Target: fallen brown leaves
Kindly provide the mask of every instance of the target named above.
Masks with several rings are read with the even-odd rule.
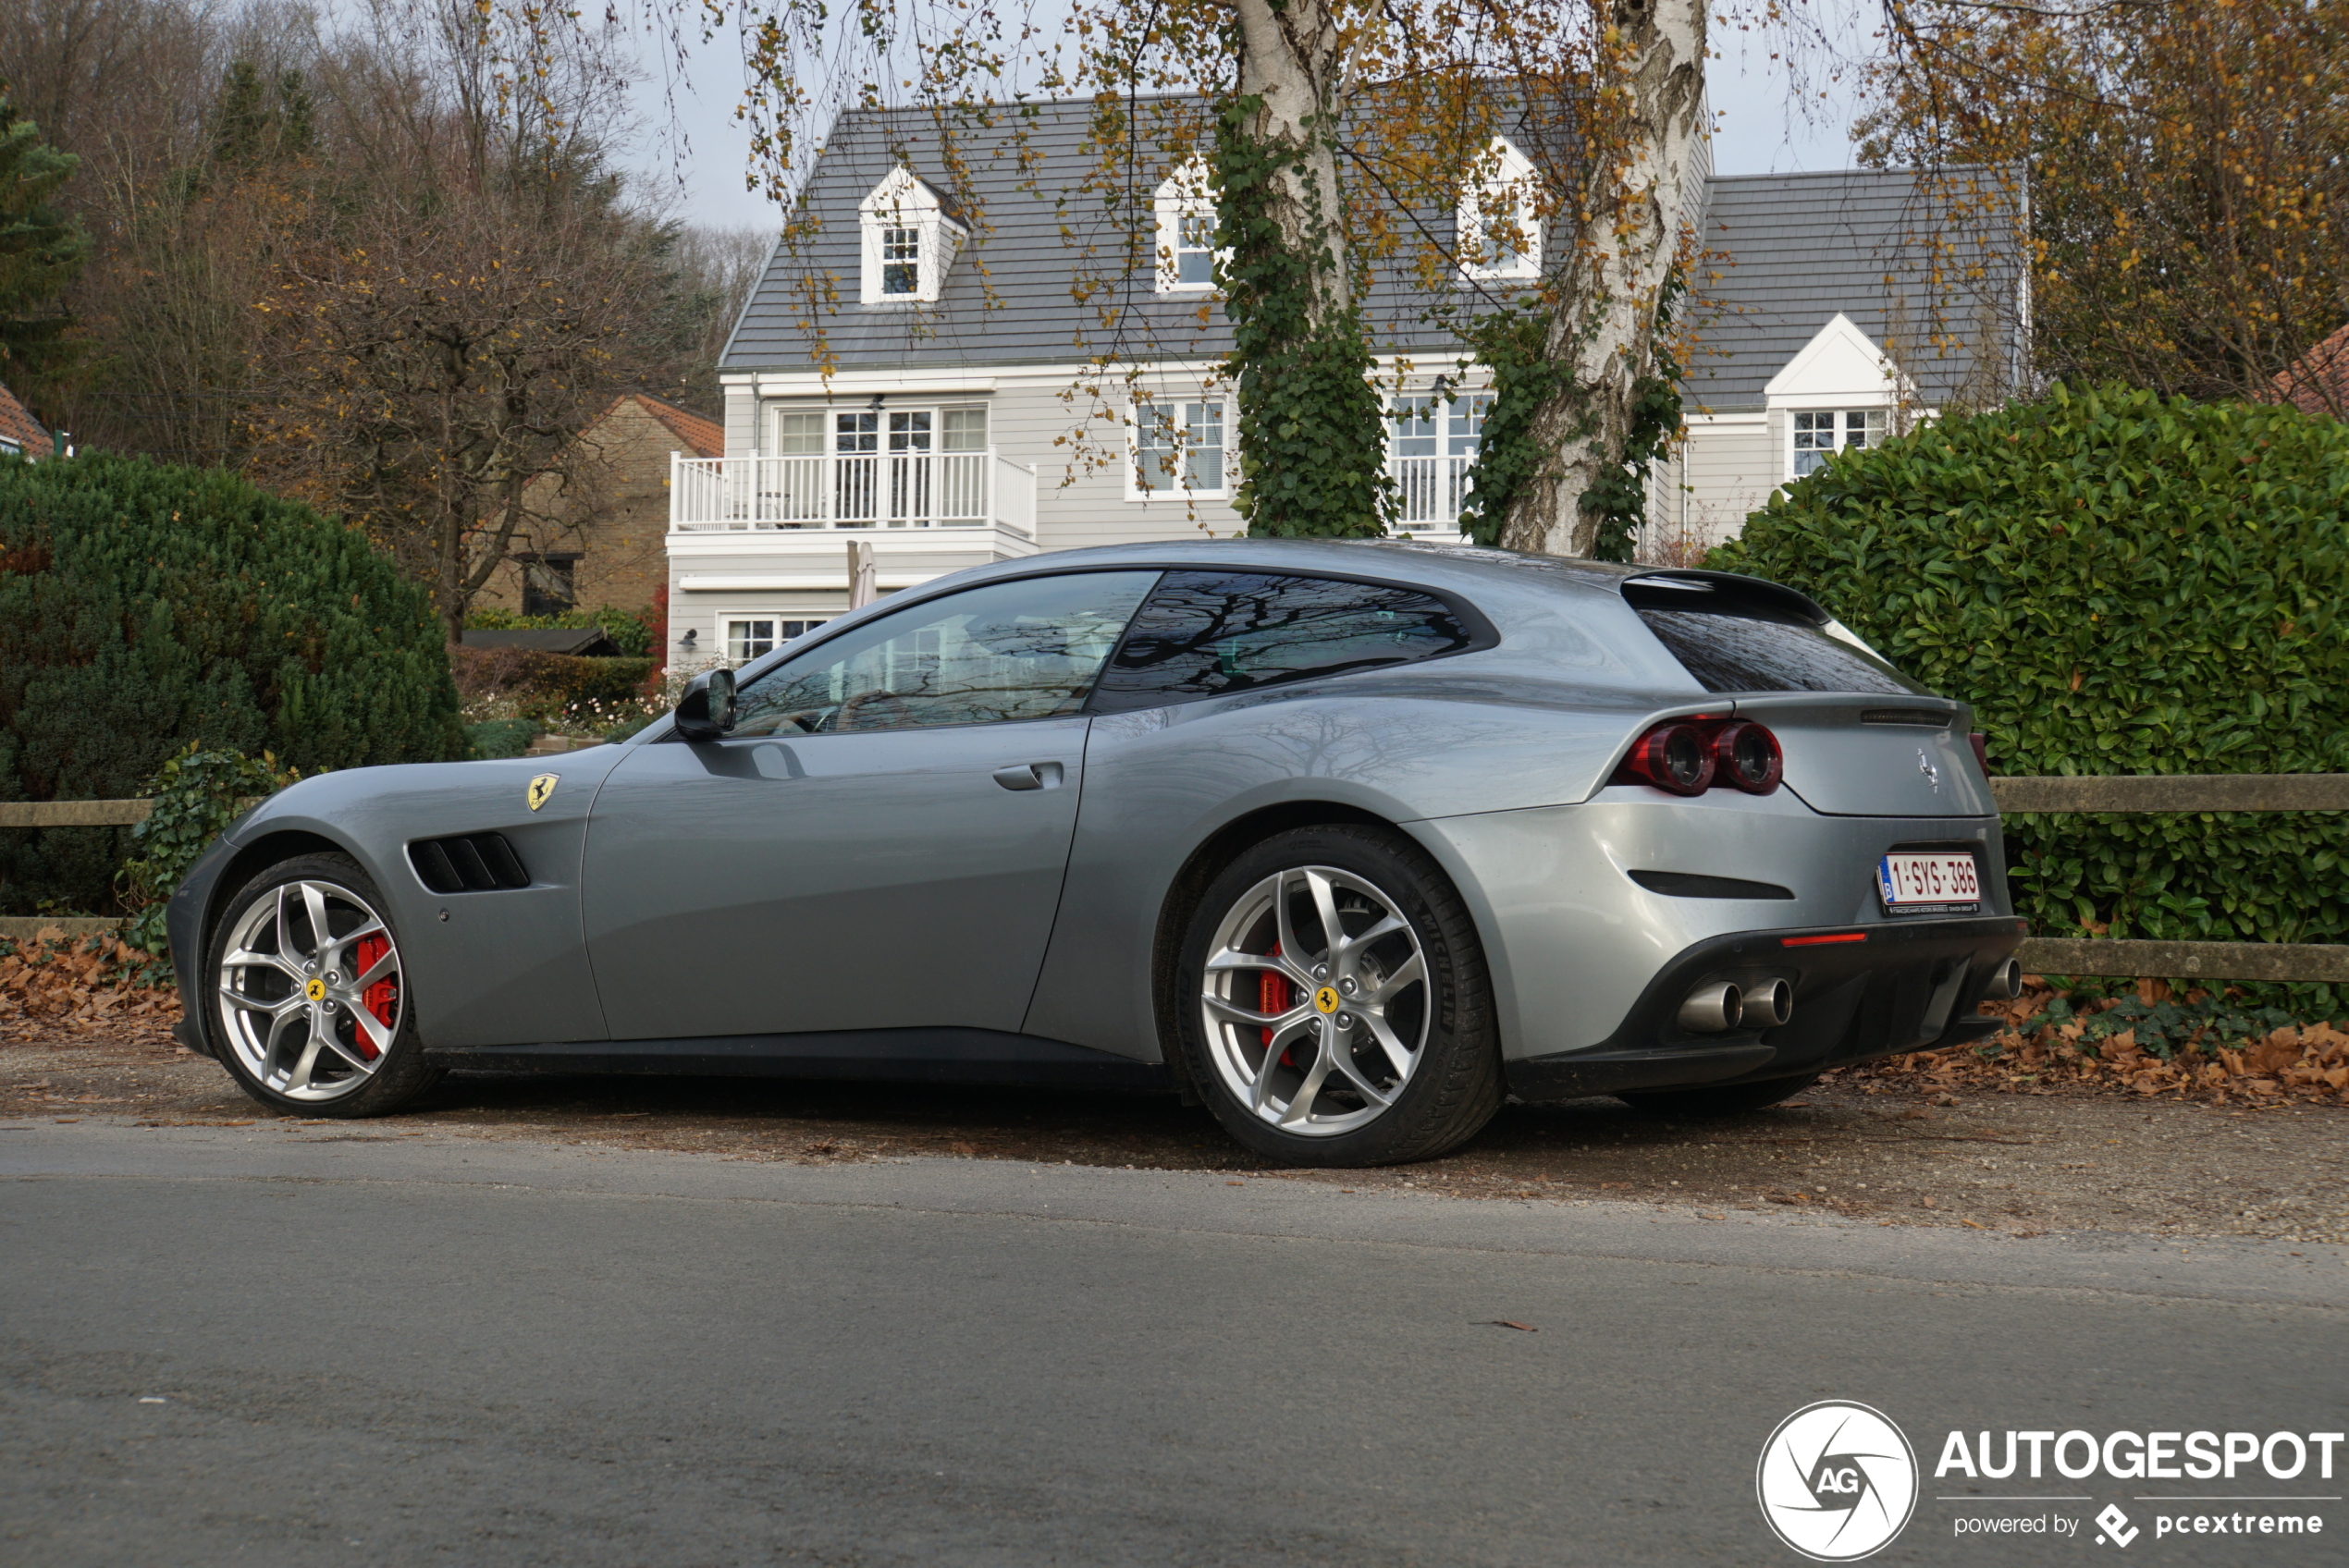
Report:
[[[0,943],[0,1032],[10,1034],[166,1035],[181,1015],[177,992],[168,986],[140,982],[156,969],[153,957],[109,936],[71,938],[55,927],[44,929],[31,943]]]
[[[2088,1091],[2190,1099],[2210,1104],[2276,1105],[2294,1103],[2349,1105],[2349,1033],[2325,1023],[2272,1028],[2263,1035],[2199,1042],[2165,1059],[2140,1047],[2132,1029],[2096,1037],[2083,1019],[2038,1027],[2026,1035],[2015,1027],[2043,1012],[2049,992],[2034,986],[2017,1000],[1983,1009],[2005,1015],[2011,1026],[1985,1042],[1942,1050],[1909,1053],[1845,1071],[1843,1080],[1870,1092],[1895,1086],[1933,1095],[1940,1104],[1959,1090],[2034,1093]]]

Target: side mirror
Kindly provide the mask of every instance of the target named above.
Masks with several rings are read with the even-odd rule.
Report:
[[[736,721],[736,691],[732,670],[720,668],[705,672],[689,683],[675,713],[675,727],[679,736],[689,742],[719,739],[732,729]]]

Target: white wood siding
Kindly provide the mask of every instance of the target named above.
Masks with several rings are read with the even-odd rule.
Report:
[[[1687,537],[1707,548],[1737,536],[1747,518],[1781,482],[1783,465],[1774,430],[1783,423],[1783,415],[1692,419],[1683,454],[1686,491],[1676,508]]]

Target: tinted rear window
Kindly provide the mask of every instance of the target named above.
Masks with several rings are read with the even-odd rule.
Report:
[[[1433,595],[1404,588],[1299,576],[1196,571],[1168,573],[1131,625],[1123,645],[1096,685],[1091,705],[1097,711],[1123,711],[1405,663],[1470,648],[1475,636],[1457,611]]]
[[[1812,626],[1761,616],[1642,606],[1636,611],[1662,643],[1709,692],[1807,692],[1901,694],[1922,691],[1889,666]]]

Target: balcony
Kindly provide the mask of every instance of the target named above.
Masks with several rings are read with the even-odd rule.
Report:
[[[1001,530],[1032,543],[1035,535],[1036,476],[1034,469],[1010,461],[990,449],[965,452],[826,453],[701,459],[672,456],[670,527],[672,533],[901,530]]]
[[[1391,459],[1391,471],[1400,495],[1401,506],[1398,527],[1416,535],[1458,537],[1458,516],[1471,488],[1472,456],[1401,456]]]

